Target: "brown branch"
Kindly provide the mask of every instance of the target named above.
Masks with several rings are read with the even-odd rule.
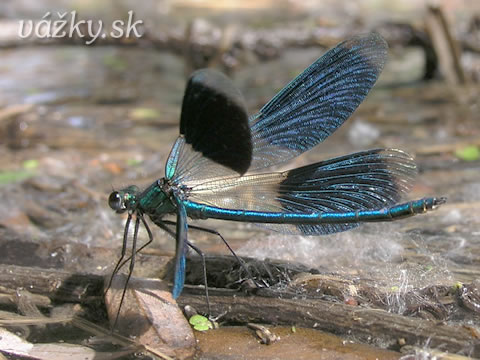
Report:
[[[358,340],[393,349],[399,348],[399,343],[407,345],[426,346],[434,348],[439,347],[450,352],[459,352],[464,351],[474,356],[480,356],[479,339],[474,336],[470,330],[462,326],[456,326],[434,321],[402,316],[375,309],[369,309],[321,300],[293,299],[265,298],[256,296],[248,297],[237,296],[233,297],[211,296],[210,303],[213,314],[225,314],[221,320],[243,323],[252,322],[266,323],[282,325],[292,325],[313,328],[341,335],[351,336]],[[190,295],[187,290],[178,300],[181,306],[190,305],[200,311],[207,311],[204,295]]]
[[[426,25],[429,36],[431,39],[439,64],[440,69],[443,75],[450,84],[465,84],[466,79],[460,60],[460,55],[459,46],[456,40],[452,35],[451,30],[444,13],[440,7],[432,5],[428,9],[428,13],[426,17]]]
[[[281,292],[266,288],[250,290],[256,295],[247,296],[242,291],[210,288],[210,303],[213,314],[224,314],[221,321],[240,323],[252,322],[302,326],[321,330],[354,338],[361,341],[392,349],[397,349],[404,345],[436,347],[452,352],[461,352],[480,357],[479,334],[467,326],[456,326],[436,319],[428,320],[423,318],[394,314],[382,309],[366,307],[372,302],[349,301],[344,295],[346,289],[351,289],[351,281],[324,275],[313,275],[306,282],[300,279],[293,284],[307,290],[302,293],[297,289]],[[60,271],[0,265],[0,283],[6,288],[14,289],[24,287],[33,293],[47,295],[54,300],[61,301],[82,302],[101,299],[103,292],[103,278],[97,275],[85,274],[72,274]],[[480,300],[478,284],[474,283],[460,288],[451,302],[464,305],[458,309],[476,316],[476,305]],[[202,312],[207,312],[207,307],[202,287],[187,285],[178,302],[181,306],[190,305]],[[368,283],[356,283],[354,299],[362,299],[370,288]],[[438,295],[433,287],[426,290],[415,290],[415,296],[436,299]],[[383,291],[379,286],[379,292],[371,295],[372,299],[382,299]],[[310,298],[309,286],[313,292],[322,295],[322,299]],[[289,265],[276,265],[280,273],[285,272]],[[226,257],[221,257],[218,263],[227,266]],[[207,267],[210,271],[216,268],[210,261]],[[275,270],[269,269],[270,274],[276,274]],[[314,285],[321,291],[313,291]],[[198,260],[188,262],[195,264]]]
[[[346,38],[359,33],[365,33],[373,30],[381,33],[390,45],[403,46],[421,46],[425,52],[425,79],[431,78],[436,71],[436,63],[429,39],[425,32],[408,24],[386,23],[373,29],[357,26],[335,27],[305,27],[303,23],[292,22],[287,24],[283,23],[279,27],[266,29],[237,28],[230,26],[223,28],[201,19],[195,19],[185,29],[181,27],[162,31],[145,26],[142,38],[123,38],[99,37],[90,46],[139,47],[171,52],[185,58],[188,70],[211,66],[218,64],[226,71],[230,71],[240,65],[247,54],[253,54],[261,61],[267,61],[279,57],[284,50],[290,48],[319,46],[325,48],[329,48]],[[26,46],[57,46],[66,45],[86,46],[85,42],[92,40],[86,36],[82,38],[76,37],[49,38],[47,39],[37,38],[33,35],[25,39],[18,37],[18,22],[12,21],[1,21],[0,26],[0,47],[5,49]],[[221,38],[217,39],[220,32]]]

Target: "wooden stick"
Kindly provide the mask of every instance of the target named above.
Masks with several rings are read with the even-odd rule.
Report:
[[[305,294],[297,293],[280,293],[271,289],[253,290],[262,295],[248,296],[241,292],[233,290],[210,288],[210,299],[213,315],[224,314],[222,320],[240,323],[247,323],[251,322],[294,325],[318,329],[332,333],[352,336],[361,341],[392,349],[400,348],[399,344],[423,347],[439,347],[450,352],[469,351],[472,356],[480,356],[480,348],[474,346],[480,341],[471,330],[464,326],[455,326],[436,320],[429,320],[390,313],[381,309],[376,309],[319,299],[307,299]],[[34,294],[49,294],[52,299],[66,301],[88,301],[101,299],[103,294],[103,278],[97,275],[87,274],[72,274],[55,270],[48,270],[24,267],[0,265],[0,283],[7,288],[25,287]],[[180,306],[190,305],[202,312],[207,312],[207,307],[202,287],[189,285],[178,300]],[[280,298],[283,296],[297,296],[298,298]],[[329,281],[333,281],[333,277],[329,277]]]
[[[52,300],[68,302],[85,302],[102,299],[103,293],[103,277],[92,274],[77,274],[51,269],[44,269],[10,265],[0,265],[0,283],[4,288],[11,289],[24,288],[34,294],[48,295]]]
[[[313,328],[336,334],[351,336],[358,340],[385,348],[394,349],[401,347],[398,343],[423,347],[439,347],[450,352],[455,352],[473,350],[472,356],[480,356],[480,349],[473,347],[478,343],[478,339],[474,337],[470,331],[462,326],[449,325],[445,323],[398,315],[383,310],[369,309],[321,300],[266,298],[256,296],[250,297],[235,296],[231,297],[210,296],[210,303],[213,314],[225,314],[221,320],[244,323],[249,322],[267,323],[282,325],[292,325]],[[177,300],[182,307],[188,304],[203,312],[207,311],[204,295],[189,295],[188,290]]]
[[[455,38],[453,37],[445,15],[441,8],[431,4],[428,8],[428,13],[426,19],[426,26],[434,47],[439,62],[439,66],[443,75],[450,84],[466,84],[466,79],[460,60],[460,55],[459,46]]]

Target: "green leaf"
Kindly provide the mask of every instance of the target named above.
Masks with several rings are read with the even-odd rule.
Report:
[[[213,328],[213,326],[211,322],[205,317],[201,315],[195,314],[197,315],[193,315],[189,320],[189,323],[192,325],[195,330],[200,331],[206,331]]]
[[[142,163],[142,160],[141,159],[131,158],[130,159],[126,159],[128,160],[126,161],[128,166],[134,166],[138,165]]]
[[[460,159],[464,161],[475,161],[479,159],[480,159],[480,149],[476,146],[472,145],[455,151],[455,156]]]
[[[161,116],[160,115],[159,111],[153,108],[149,108],[137,107],[139,108],[134,108],[130,113],[130,117],[141,120],[144,119],[157,119]]]
[[[27,170],[32,170],[37,168],[39,164],[38,160],[32,159],[31,159],[23,162],[23,168]]]
[[[201,315],[195,314],[197,315],[194,315],[189,319],[189,323],[192,325],[202,324],[208,321],[209,320],[205,317]]]
[[[7,184],[19,182],[24,180],[34,175],[33,172],[25,170],[21,170],[19,171],[10,171],[0,172],[0,185],[5,185]]]

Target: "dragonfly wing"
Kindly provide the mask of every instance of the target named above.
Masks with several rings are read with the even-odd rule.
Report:
[[[363,100],[376,81],[386,61],[388,45],[379,34],[372,34],[354,37],[341,43],[326,53],[286,86],[255,115],[249,118],[253,144],[253,159],[249,170],[257,170],[287,161],[312,148],[332,134],[353,112]]]
[[[194,72],[188,81],[183,100],[180,123],[180,134],[184,136],[186,143],[205,157],[242,175],[247,171],[250,166],[252,157],[252,147],[251,136],[245,102],[242,95],[230,79],[223,74],[211,69],[203,69]]]
[[[242,175],[247,170],[257,170],[290,160],[321,142],[338,128],[360,104],[380,74],[387,57],[387,44],[379,35],[371,34],[352,38],[338,45],[316,61],[282,90],[255,115],[247,119],[243,100],[239,92],[228,78],[220,73],[206,69],[195,72],[189,80],[183,101],[179,138],[170,155],[166,169],[166,177],[177,184],[184,184],[189,181],[196,182],[213,177]]]
[[[188,200],[222,208],[258,211],[294,213],[333,212],[346,212],[354,210],[380,209],[397,203],[410,188],[416,174],[416,166],[409,155],[399,150],[387,149],[380,149],[361,152],[309,165],[288,171],[276,173],[256,174],[239,177],[220,178],[193,186],[188,192]],[[317,225],[261,224],[261,226],[284,233],[310,235],[327,234],[347,230],[357,226],[357,224],[323,224]]]
[[[209,158],[204,156],[201,152],[196,151],[191,144],[188,144],[183,136],[177,138],[168,159],[166,166],[166,177],[174,184],[178,186],[183,185],[191,187],[195,185],[215,178],[232,177],[239,178],[238,172],[229,167],[224,166]]]

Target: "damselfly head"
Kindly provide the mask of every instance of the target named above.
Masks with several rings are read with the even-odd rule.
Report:
[[[137,195],[139,192],[139,187],[133,185],[119,191],[113,191],[110,195],[108,201],[109,206],[117,213],[122,213],[129,210],[133,210],[135,208],[137,201]]]

